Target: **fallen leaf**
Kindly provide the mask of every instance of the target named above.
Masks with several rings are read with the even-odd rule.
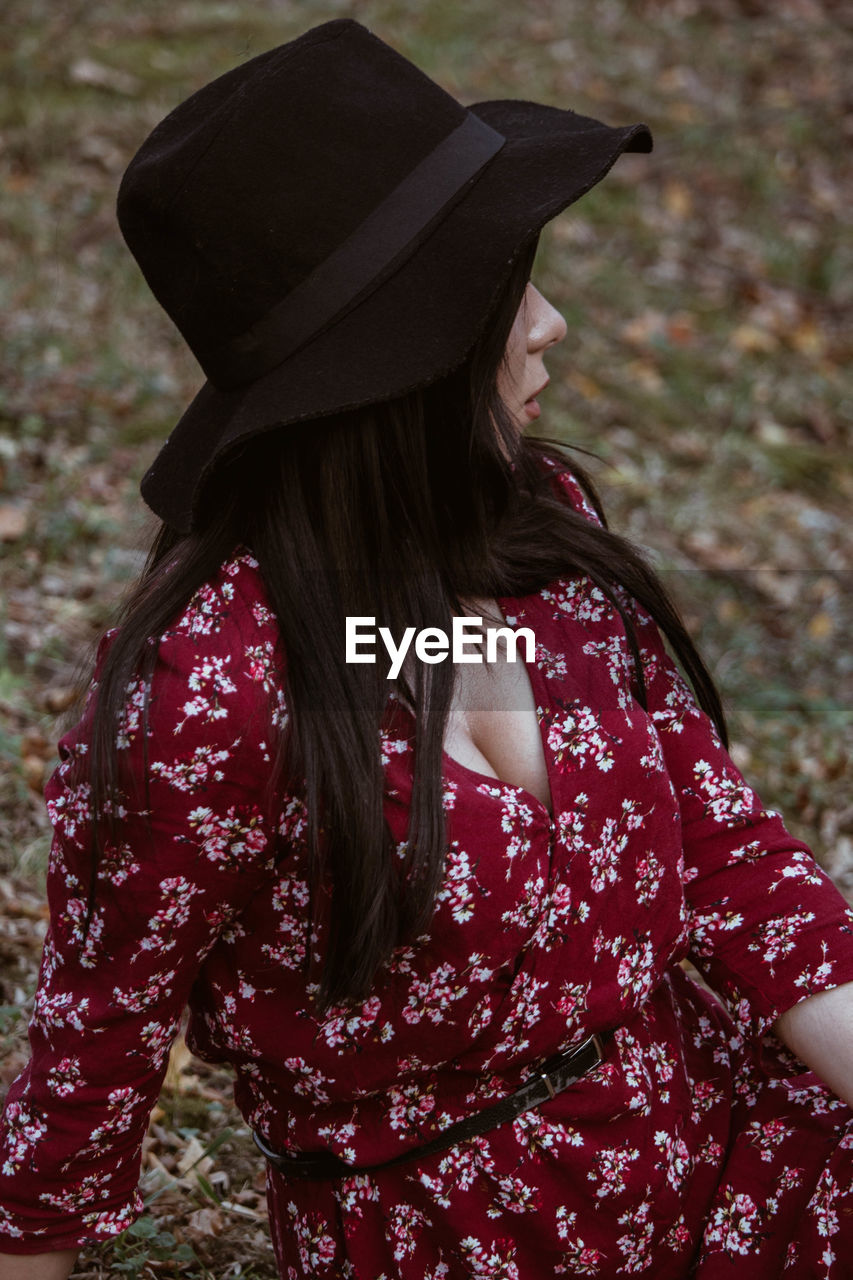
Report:
[[[806,319],[801,322],[786,335],[789,342],[798,352],[809,357],[819,357],[824,353],[825,347],[824,338],[820,330],[813,320]]]
[[[682,99],[672,103],[667,109],[671,119],[678,123],[684,124],[688,124],[693,122],[700,118],[700,114],[696,106],[690,102]]]
[[[212,1158],[204,1155],[205,1148],[197,1137],[193,1136],[189,1140],[183,1153],[177,1163],[177,1167],[185,1182],[197,1185],[198,1177],[207,1175],[214,1163]]]
[[[601,387],[590,377],[578,370],[573,370],[566,376],[566,382],[576,390],[586,399],[591,401],[600,397],[602,393]]]
[[[663,336],[665,329],[665,317],[661,312],[647,309],[624,324],[619,332],[622,339],[633,345],[643,347],[648,345],[654,338]]]
[[[69,69],[69,78],[73,83],[97,87],[126,96],[134,96],[139,92],[140,82],[137,77],[119,69],[112,68],[88,58],[82,58],[75,61]]]
[[[204,1237],[210,1235],[218,1236],[225,1226],[221,1210],[216,1207],[203,1207],[188,1215],[186,1222],[187,1234]]]
[[[192,1062],[192,1055],[187,1046],[183,1036],[177,1036],[171,1048],[164,1084],[165,1088],[175,1092],[183,1092],[182,1074]]]
[[[787,429],[781,424],[768,416],[762,416],[756,422],[756,436],[763,444],[774,445],[785,445],[789,439]]]
[[[669,318],[666,325],[666,335],[673,344],[680,346],[692,345],[696,337],[693,315],[684,311],[678,311]]]
[[[222,1203],[222,1208],[237,1215],[257,1221],[263,1220],[266,1215],[258,1212],[241,1204],[225,1199]]]
[[[644,391],[657,392],[663,387],[663,379],[654,365],[648,361],[638,359],[630,362],[626,365],[625,370],[632,380],[640,386]]]
[[[7,541],[14,541],[22,537],[28,526],[27,514],[24,508],[8,503],[0,503],[0,540]]]
[[[72,687],[60,687],[46,690],[43,697],[43,702],[46,710],[55,715],[59,715],[68,709],[74,701],[76,696],[76,690]]]
[[[167,1183],[174,1181],[174,1176],[164,1164],[160,1158],[151,1149],[145,1153],[143,1160],[143,1167],[147,1173],[155,1173]]]
[[[733,331],[731,337],[732,344],[739,350],[747,354],[768,353],[775,351],[778,346],[778,341],[774,334],[765,329],[748,324],[741,324]]]
[[[28,787],[38,795],[43,791],[45,780],[45,762],[39,755],[29,754],[22,758],[21,766],[23,775]]]
[[[693,199],[690,190],[682,181],[671,181],[666,184],[663,197],[664,207],[669,215],[679,220],[683,220],[689,217],[693,211]]]
[[[808,634],[814,639],[821,640],[827,639],[835,632],[835,622],[831,615],[823,611],[813,614],[813,616],[807,625]]]

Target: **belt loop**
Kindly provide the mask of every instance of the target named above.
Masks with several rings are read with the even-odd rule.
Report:
[[[541,1073],[540,1078],[545,1082],[549,1095],[550,1099],[554,1099],[557,1095],[550,1077],[547,1073]]]

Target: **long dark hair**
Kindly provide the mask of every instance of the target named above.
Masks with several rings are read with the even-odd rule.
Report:
[[[121,785],[114,733],[132,676],[149,677],[156,658],[156,641],[200,587],[240,545],[249,548],[257,559],[283,640],[288,721],[270,784],[303,789],[315,887],[329,885],[325,952],[317,987],[318,1007],[364,999],[395,946],[418,935],[429,922],[443,869],[442,747],[454,683],[453,663],[415,663],[413,676],[402,672],[393,690],[412,712],[416,727],[414,774],[407,848],[399,859],[384,815],[379,728],[391,691],[384,666],[344,662],[344,621],[347,615],[369,615],[397,636],[408,626],[450,629],[465,600],[530,594],[564,574],[588,574],[622,615],[639,672],[635,634],[620,598],[623,589],[641,603],[661,626],[694,686],[699,701],[726,737],[722,706],[712,681],[661,582],[631,543],[571,510],[554,492],[541,456],[566,464],[558,443],[521,439],[497,393],[497,380],[509,333],[529,277],[537,242],[533,240],[521,253],[475,347],[460,367],[434,383],[394,399],[262,435],[226,460],[211,481],[196,530],[183,537],[162,526],[140,580],[121,611],[120,628],[101,672],[89,749],[82,766],[88,769],[94,815],[91,914],[98,857],[113,826]],[[600,508],[585,472],[573,460],[570,468]]]

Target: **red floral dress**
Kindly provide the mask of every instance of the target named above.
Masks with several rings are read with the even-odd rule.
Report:
[[[101,869],[97,912],[84,947],[79,944],[85,896],[89,790],[71,782],[71,765],[87,745],[87,719],[66,737],[46,797],[55,832],[48,884],[51,915],[31,1029],[32,1061],[9,1090],[0,1146],[0,1252],[35,1253],[113,1237],[138,1213],[139,1149],[182,1009],[190,1003],[190,1046],[204,1058],[233,1063],[241,1112],[271,1145],[294,1151],[327,1149],[356,1164],[389,1159],[511,1092],[547,1057],[606,1027],[616,1029],[603,1063],[551,1101],[488,1133],[419,1162],[333,1182],[304,1183],[269,1174],[271,1221],[281,1276],[367,1280],[540,1280],[546,1276],[843,1280],[853,1259],[853,1115],[767,1033],[776,1016],[806,995],[853,980],[853,915],[826,875],[745,783],[670,661],[653,624],[637,610],[649,711],[635,700],[630,658],[620,617],[587,579],[560,579],[530,598],[499,600],[508,622],[536,632],[536,661],[529,665],[550,783],[553,815],[533,794],[443,759],[448,839],[446,872],[428,933],[398,952],[365,1004],[316,1017],[304,962],[310,946],[304,808],[297,795],[272,795],[266,785],[276,735],[286,720],[279,639],[255,560],[242,553],[204,586],[160,641],[146,731],[141,687],[131,686],[117,741],[140,784],[125,800],[119,835]],[[392,699],[382,733],[389,824],[403,845],[412,776],[412,720]],[[679,962],[688,955],[727,1002],[728,1012],[688,977]],[[566,475],[563,489],[579,508],[584,500]]]

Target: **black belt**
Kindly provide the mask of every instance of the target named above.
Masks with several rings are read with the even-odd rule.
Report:
[[[273,1167],[286,1176],[299,1179],[335,1179],[386,1168],[411,1160],[421,1159],[488,1131],[547,1101],[576,1082],[603,1060],[605,1046],[612,1037],[611,1030],[589,1036],[578,1048],[550,1058],[518,1090],[496,1104],[449,1126],[428,1142],[385,1161],[359,1166],[350,1165],[330,1152],[302,1152],[290,1155],[270,1149],[257,1133],[253,1133],[254,1142]]]

